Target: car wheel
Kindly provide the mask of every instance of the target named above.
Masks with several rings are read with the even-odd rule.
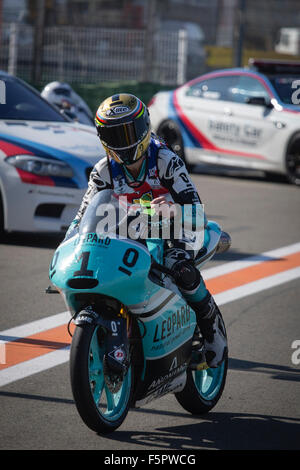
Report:
[[[289,144],[286,156],[286,176],[290,183],[300,186],[300,132],[294,136]]]
[[[1,193],[0,191],[0,238],[4,233],[4,212],[3,203]]]
[[[167,121],[162,122],[159,127],[157,131],[158,136],[160,136],[175,153],[184,161],[187,168],[191,171],[191,167],[186,160],[184,150],[183,140],[181,134],[179,127],[174,121],[170,120],[165,120]]]

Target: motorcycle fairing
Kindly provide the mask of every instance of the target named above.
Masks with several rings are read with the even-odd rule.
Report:
[[[53,257],[49,272],[49,276],[52,282],[61,292],[64,296],[68,307],[73,311],[77,311],[76,295],[85,293],[94,294],[99,294],[117,299],[124,305],[142,304],[146,306],[151,296],[159,287],[148,279],[151,262],[149,251],[141,244],[130,240],[123,240],[106,237],[104,242],[99,242],[99,238],[96,233],[91,233],[81,239],[78,234],[61,244],[56,251]],[[116,289],[116,279],[118,280]]]
[[[186,380],[186,372],[191,352],[192,344],[191,339],[194,333],[196,322],[194,311],[188,307],[182,299],[176,299],[171,308],[166,310],[161,317],[156,317],[147,321],[143,320],[143,325],[139,327],[147,333],[142,337],[144,354],[144,367],[136,396],[136,406],[140,406],[153,400],[167,393],[180,391],[184,387]],[[175,325],[177,315],[182,315],[182,323],[186,322],[186,325],[181,324]]]
[[[180,349],[162,357],[153,359],[149,358],[146,361],[145,374],[143,380],[139,382],[135,397],[135,401],[134,405],[137,407],[142,406],[168,393],[175,393],[180,391],[184,388],[186,381],[186,372],[191,351],[191,342],[187,341],[185,344],[181,345]]]

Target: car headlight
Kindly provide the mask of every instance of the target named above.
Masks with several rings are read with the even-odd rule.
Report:
[[[4,160],[8,163],[18,168],[27,172],[32,173],[39,176],[47,176],[58,177],[73,178],[73,171],[71,167],[66,163],[56,160],[51,160],[37,156],[31,155],[17,155],[15,156],[8,157]]]

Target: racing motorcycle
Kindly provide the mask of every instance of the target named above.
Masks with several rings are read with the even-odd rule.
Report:
[[[49,277],[53,285],[47,292],[60,292],[71,314],[69,325],[73,324],[70,354],[70,377],[72,392],[77,409],[84,423],[95,432],[103,434],[113,431],[121,425],[131,407],[139,407],[169,393],[173,393],[181,406],[190,413],[200,415],[206,413],[214,407],[220,398],[225,385],[228,360],[226,356],[219,367],[209,369],[205,361],[202,338],[197,326],[195,313],[182,296],[176,284],[172,271],[163,265],[165,240],[150,237],[143,243],[120,234],[125,215],[111,190],[104,190],[96,194],[86,210],[79,226],[69,233],[54,253],[49,270]],[[203,244],[197,255],[196,262],[199,269],[218,251],[225,251],[230,245],[230,238],[214,221],[207,221],[203,238]],[[197,367],[189,366],[196,344],[202,358]],[[141,212],[147,212],[147,203],[140,201]],[[108,212],[115,214],[109,224],[105,218]]]

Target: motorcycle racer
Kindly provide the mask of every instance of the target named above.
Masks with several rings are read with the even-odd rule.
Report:
[[[201,200],[182,160],[159,137],[152,133],[148,109],[141,100],[133,95],[125,93],[120,93],[112,96],[103,101],[96,112],[95,123],[99,138],[106,151],[107,158],[99,161],[91,171],[88,187],[77,214],[68,231],[66,237],[77,228],[90,201],[97,192],[106,189],[112,189],[117,196],[126,196],[128,201],[132,203],[146,196],[151,200],[151,205],[157,213],[163,213],[163,205],[173,203],[183,206],[187,204],[196,206],[201,204]],[[196,313],[197,323],[204,339],[205,355],[206,361],[209,367],[218,367],[227,353],[227,341],[225,329],[221,313],[213,298],[207,289],[203,279],[194,263],[195,251],[186,249],[186,244],[180,240],[171,240],[166,248],[164,262],[166,266],[174,272],[177,285],[186,301]],[[196,367],[199,359],[195,353],[191,366]]]

